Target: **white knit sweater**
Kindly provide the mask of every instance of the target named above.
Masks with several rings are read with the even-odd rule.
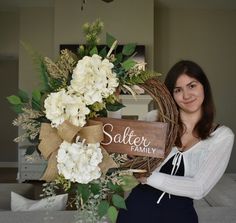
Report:
[[[229,128],[225,126],[221,126],[216,129],[211,135],[212,136],[207,139],[199,142],[193,146],[188,150],[184,152],[179,152],[177,147],[173,147],[172,150],[161,166],[158,167],[147,180],[147,184],[153,187],[170,194],[181,196],[189,197],[195,199],[200,199],[204,197],[215,185],[223,175],[228,164],[234,140],[234,136],[233,132]],[[159,171],[162,166],[174,155],[177,162],[171,163],[176,167],[182,158],[184,162],[185,170],[184,176],[175,176],[173,172],[172,175],[161,173]]]

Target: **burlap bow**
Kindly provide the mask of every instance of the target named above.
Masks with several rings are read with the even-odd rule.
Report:
[[[50,124],[46,123],[42,123],[40,133],[39,139],[41,140],[38,147],[44,159],[48,160],[48,164],[46,170],[43,175],[41,179],[47,181],[47,182],[52,181],[58,176],[57,161],[57,155],[60,144],[65,140],[70,143],[74,142],[76,137],[80,136],[81,139],[85,139],[86,143],[95,143],[103,141],[103,127],[102,122],[91,120],[90,119],[85,127],[79,127],[75,126],[68,121],[64,121],[58,128],[52,128]],[[101,147],[102,151],[103,159],[99,166],[104,175],[108,169],[117,167],[117,165],[109,155],[106,150]]]

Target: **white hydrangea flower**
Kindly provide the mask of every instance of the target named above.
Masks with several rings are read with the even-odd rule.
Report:
[[[86,123],[86,116],[90,111],[86,106],[82,98],[75,95],[71,95],[66,92],[64,88],[58,92],[52,93],[47,97],[44,103],[45,110],[46,116],[51,122],[52,127],[56,127],[61,124],[66,120],[68,120],[73,124],[81,127],[85,125]]]
[[[104,90],[103,95],[104,98],[106,98],[114,92],[119,83],[118,82],[118,78],[117,80],[116,75],[113,71],[112,73],[112,68],[115,66],[111,63],[110,63],[108,59],[104,59],[102,62],[101,71],[102,72],[106,73],[107,82],[107,86]]]
[[[44,104],[46,116],[52,123],[50,124],[54,127],[55,127],[61,124],[65,121],[66,117],[65,110],[66,106],[64,102],[65,102],[65,97],[66,99],[67,95],[64,89],[61,91],[49,94],[49,96],[45,99]]]
[[[65,101],[66,106],[65,110],[66,116],[70,122],[76,126],[78,126],[83,127],[86,123],[86,115],[89,114],[90,110],[89,109],[84,102],[84,101],[82,98],[75,95],[69,95],[68,93],[66,103]]]
[[[72,182],[76,182],[86,184],[95,179],[97,179],[101,176],[101,172],[98,164],[102,162],[102,158],[103,158],[101,150],[99,143],[91,144],[86,144],[82,142],[72,143],[72,144],[65,141],[59,147],[57,158],[57,162],[58,162],[57,166],[59,174],[62,174],[65,178],[72,181]]]
[[[86,104],[89,105],[93,104],[96,102],[102,102],[103,98],[106,98],[114,92],[119,83],[115,73],[111,69],[115,66],[107,59],[103,59],[98,55],[94,54],[92,57],[86,56],[82,58],[84,59],[79,60],[73,72],[72,77],[71,84],[69,88],[71,92],[75,92],[80,95],[83,95]]]

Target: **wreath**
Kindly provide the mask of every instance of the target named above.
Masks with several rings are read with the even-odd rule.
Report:
[[[18,94],[7,97],[14,110],[18,113],[18,117],[13,121],[14,125],[22,128],[25,132],[14,140],[18,142],[28,140],[39,147],[29,146],[26,152],[27,157],[36,152],[48,160],[48,167],[41,179],[46,181],[43,191],[46,198],[62,191],[70,194],[71,199],[68,203],[80,210],[84,210],[90,213],[90,217],[95,221],[106,215],[114,222],[119,208],[126,208],[123,195],[125,191],[130,190],[139,183],[136,178],[139,174],[133,174],[129,169],[142,169],[146,171],[145,175],[149,176],[154,169],[160,164],[163,158],[157,158],[141,156],[128,157],[124,154],[109,154],[100,144],[103,138],[102,124],[94,120],[93,118],[107,116],[107,111],[116,111],[125,106],[117,98],[117,88],[134,96],[140,93],[140,90],[144,91],[152,97],[158,108],[159,116],[157,121],[168,123],[165,152],[164,158],[168,155],[175,141],[177,133],[178,113],[175,103],[165,86],[159,79],[160,73],[143,70],[144,64],[138,62],[133,59],[137,45],[132,43],[124,45],[121,52],[117,52],[117,40],[110,34],[106,35],[106,45],[103,49],[98,48],[99,39],[98,37],[103,28],[103,23],[98,20],[91,24],[87,23],[83,26],[86,44],[79,47],[75,53],[67,49],[62,50],[59,57],[55,62],[49,58],[41,56],[25,43],[22,44],[31,54],[39,69],[42,82],[41,88],[33,91],[31,98],[24,90],[19,90]]]

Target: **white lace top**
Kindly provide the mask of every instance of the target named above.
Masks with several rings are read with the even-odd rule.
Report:
[[[153,187],[170,194],[181,196],[189,197],[195,199],[200,199],[204,197],[215,185],[223,175],[228,164],[233,145],[234,139],[234,134],[231,129],[225,126],[221,126],[216,129],[211,135],[208,139],[200,141],[191,148],[184,152],[179,152],[178,148],[173,146],[172,150],[161,166],[158,167],[147,180],[147,184]],[[184,176],[176,176],[174,175],[177,171],[172,171],[172,175],[167,174],[159,172],[160,168],[175,154],[175,157],[172,164],[173,166],[173,170],[177,168],[182,158],[183,159],[185,168]]]

